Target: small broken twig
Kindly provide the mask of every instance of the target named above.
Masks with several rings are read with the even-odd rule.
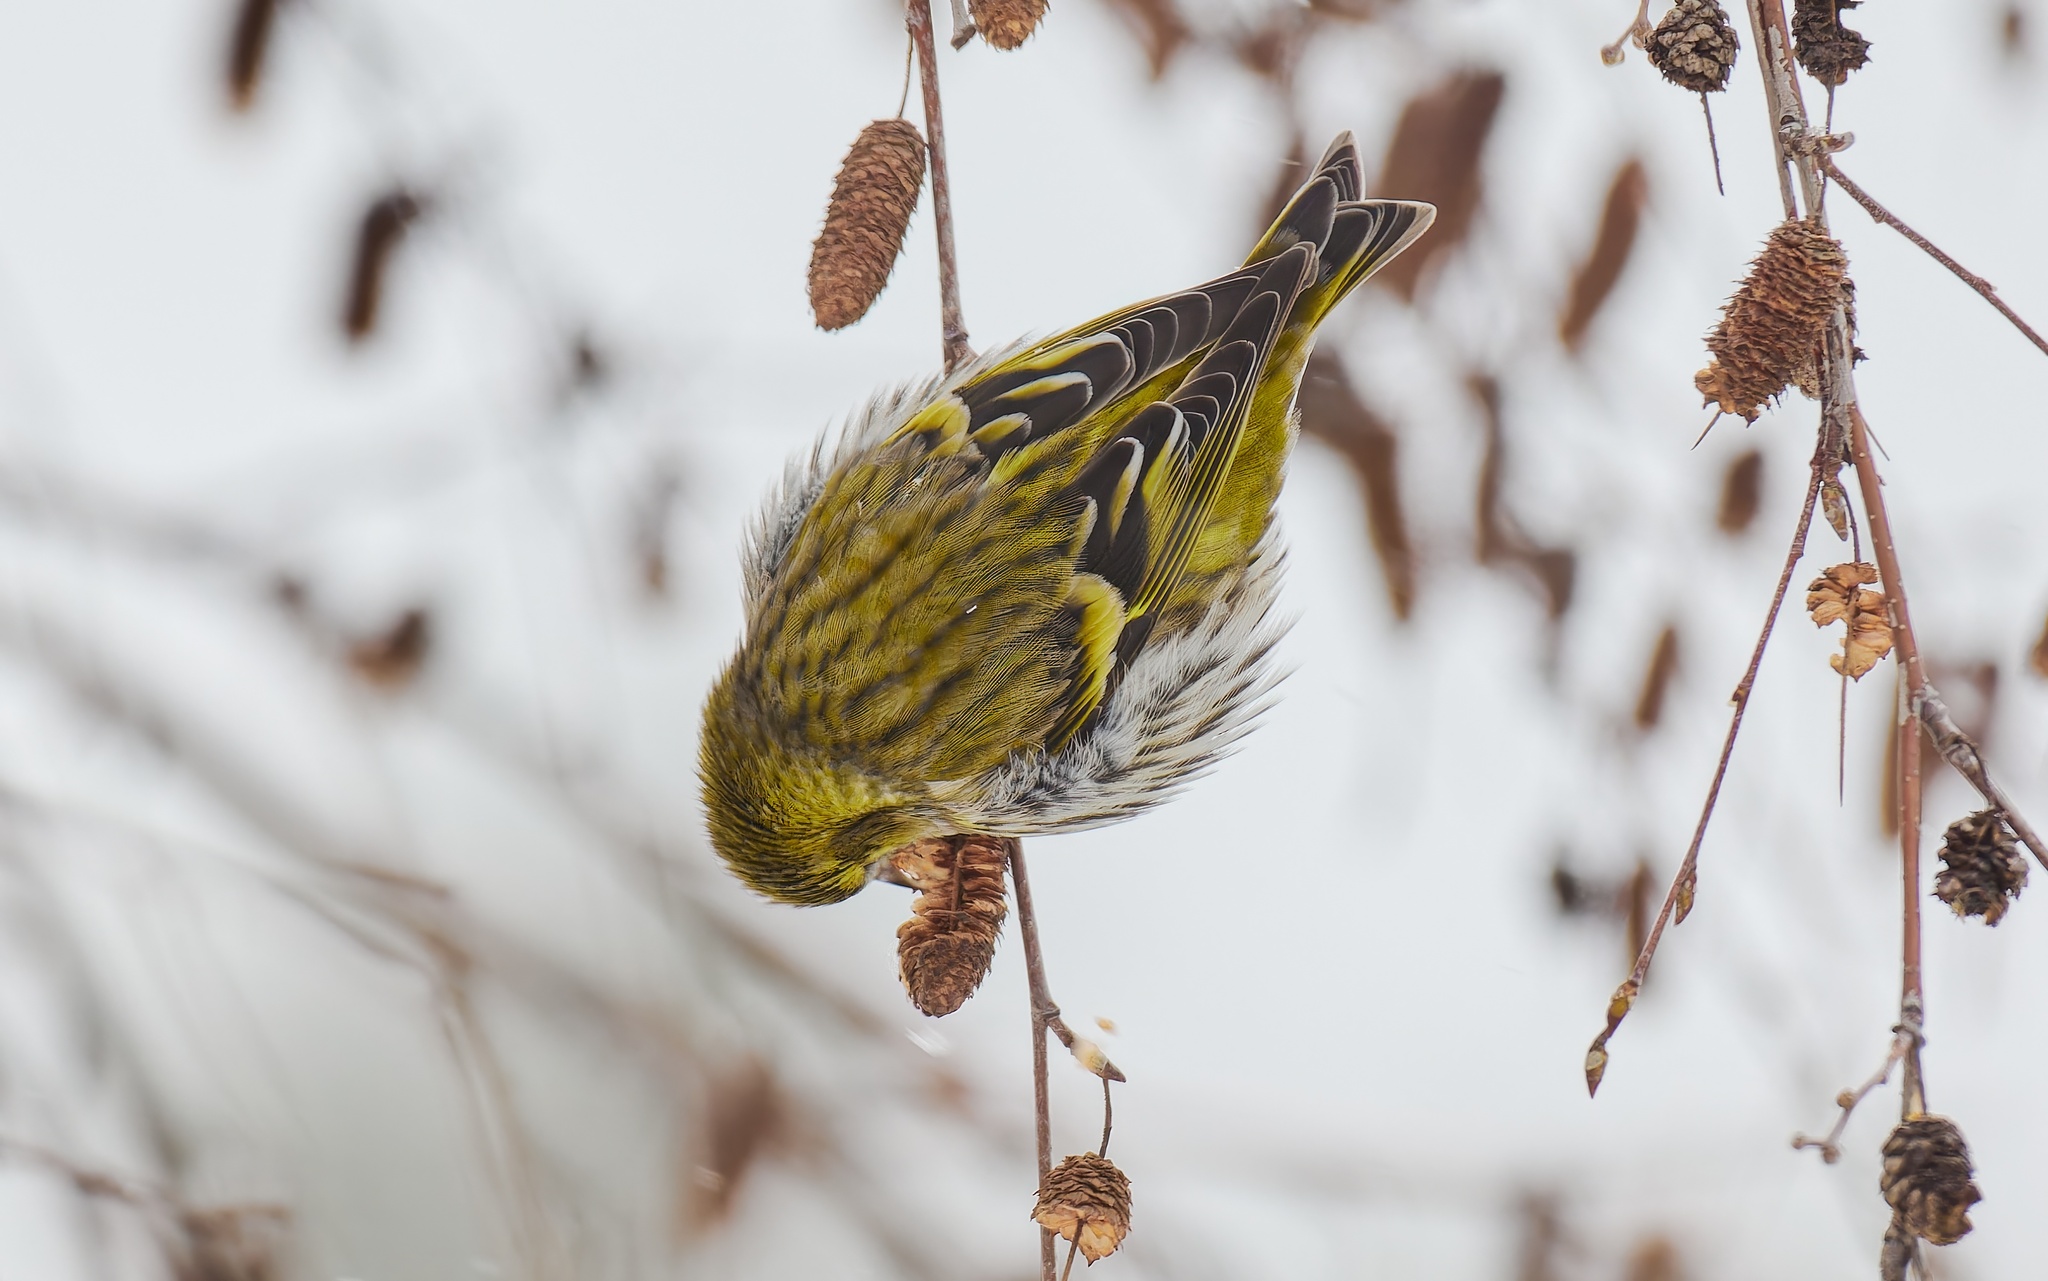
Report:
[[[1920,1038],[1919,1011],[1916,1005],[1907,1010],[1912,1021],[1903,1021],[1894,1027],[1894,1037],[1886,1057],[1878,1070],[1858,1087],[1841,1091],[1835,1099],[1840,1113],[1827,1135],[1817,1139],[1801,1133],[1794,1136],[1792,1143],[1793,1149],[1817,1148],[1825,1164],[1835,1164],[1841,1157],[1839,1142],[1854,1111],[1864,1098],[1888,1080],[1892,1068],[1916,1048]]]

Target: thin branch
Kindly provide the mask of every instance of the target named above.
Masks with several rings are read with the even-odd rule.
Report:
[[[1998,294],[1995,285],[1965,268],[1948,254],[1893,214],[1843,173],[1829,156],[1822,155],[1818,162],[1820,168],[1876,221],[1890,227],[1905,237],[1978,293],[1995,308],[2037,348],[2048,354],[2048,342],[2011,308]]]
[[[942,341],[946,372],[950,373],[973,357],[960,305],[953,216],[932,23],[930,0],[907,0],[907,25],[920,62],[923,104],[931,163],[930,171],[939,261]]]
[[[1050,1030],[1085,1068],[1102,1078],[1105,1084],[1105,1118],[1103,1144],[1106,1151],[1109,1132],[1108,1081],[1125,1081],[1124,1075],[1093,1043],[1076,1037],[1065,1023],[1050,993],[1044,970],[1032,898],[1019,840],[1009,837],[1009,864],[1026,964],[1033,1021],[1034,1096],[1039,1184],[1041,1188],[1051,1169],[1048,1054],[1045,1034]],[[1041,1261],[1044,1281],[1054,1281],[1056,1260],[1053,1232],[1041,1229]]]
[[[1029,885],[1019,840],[1010,840],[1009,863],[1026,963],[1032,1015],[1032,1042],[1037,1165],[1039,1187],[1043,1187],[1051,1168],[1051,1150],[1049,1104],[1049,1069],[1045,1033],[1051,1021],[1060,1018],[1047,989]],[[1054,1233],[1041,1227],[1041,1271],[1043,1281],[1054,1281],[1056,1260]]]
[[[1817,1139],[1801,1133],[1794,1136],[1792,1143],[1793,1149],[1817,1148],[1825,1164],[1835,1164],[1841,1156],[1840,1140],[1854,1111],[1864,1098],[1887,1081],[1893,1067],[1910,1053],[1922,1035],[1915,1009],[1915,1021],[1900,1023],[1894,1027],[1894,1037],[1886,1057],[1878,1070],[1858,1087],[1841,1091],[1836,1098],[1839,1115],[1827,1135]]]
[[[1809,485],[1786,559],[1744,675],[1732,695],[1733,710],[1716,769],[1688,850],[1646,937],[1630,975],[1611,998],[1605,1027],[1588,1049],[1585,1066],[1589,1095],[1596,1094],[1607,1063],[1606,1044],[1633,1006],[1640,993],[1667,924],[1675,918],[1681,923],[1690,912],[1696,887],[1698,856],[1721,790],[1760,665],[1796,567],[1803,555],[1827,460],[1828,436],[1825,432],[1812,461]]]

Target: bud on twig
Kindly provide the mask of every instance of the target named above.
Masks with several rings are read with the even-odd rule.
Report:
[[[835,181],[822,232],[814,243],[808,276],[810,301],[818,327],[828,331],[844,328],[863,317],[885,286],[901,250],[924,178],[926,151],[922,137],[907,119],[876,120],[864,128],[848,152]]]
[[[1075,1244],[1091,1265],[1115,1251],[1130,1230],[1131,1196],[1129,1179],[1109,1160],[1089,1152],[1067,1157],[1047,1173],[1041,1185],[1032,1217],[1040,1226]]]
[[[1715,361],[1694,377],[1707,402],[1753,422],[1763,407],[1795,382],[1811,383],[1816,348],[1835,309],[1846,301],[1847,261],[1840,245],[1812,223],[1789,219],[1774,230],[1736,294],[1724,307],[1722,320],[1706,341]]]
[[[1017,48],[1032,34],[1046,12],[1049,0],[969,0],[969,6],[975,26],[986,42],[997,49],[1010,50]]]
[[[890,856],[898,877],[918,890],[911,919],[898,928],[899,976],[914,1005],[927,1016],[938,1017],[954,1012],[970,997],[990,968],[1006,913],[1004,872],[1007,850],[1000,840],[977,836],[956,836],[918,841]]]

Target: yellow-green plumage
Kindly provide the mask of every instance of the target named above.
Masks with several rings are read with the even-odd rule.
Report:
[[[718,851],[755,890],[792,903],[829,903],[859,890],[883,855],[922,836],[978,831],[1017,835],[1110,823],[1163,799],[1243,731],[1268,680],[1262,660],[1276,633],[1266,623],[1279,557],[1268,530],[1294,432],[1293,401],[1317,325],[1344,294],[1424,231],[1435,211],[1406,201],[1360,201],[1356,149],[1343,135],[1238,272],[1113,314],[874,403],[772,503],[750,553],[746,637],[707,701],[699,757],[709,828]]]

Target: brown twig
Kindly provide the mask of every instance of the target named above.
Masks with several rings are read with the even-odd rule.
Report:
[[[1804,552],[1827,458],[1827,443],[1824,438],[1813,459],[1809,485],[1794,534],[1765,619],[1744,674],[1732,695],[1733,711],[1720,756],[1692,840],[1629,975],[1610,1000],[1606,1025],[1589,1048],[1585,1064],[1589,1095],[1596,1093],[1607,1062],[1606,1044],[1633,1006],[1639,995],[1667,924],[1675,917],[1681,923],[1690,912],[1697,879],[1697,859],[1724,781],[1746,709],[1766,648],[1797,565]]]
[[[1865,1097],[1887,1081],[1893,1067],[1910,1053],[1922,1035],[1915,1008],[1913,1022],[1902,1022],[1894,1027],[1894,1037],[1886,1057],[1878,1070],[1857,1088],[1840,1091],[1835,1100],[1840,1113],[1827,1135],[1815,1139],[1802,1133],[1794,1136],[1792,1143],[1794,1149],[1817,1148],[1825,1164],[1835,1164],[1841,1156],[1840,1140],[1855,1109]]]
[[[1893,214],[1841,171],[1829,156],[1824,155],[1818,158],[1819,168],[1854,200],[1876,221],[1890,227],[1905,237],[1978,293],[2004,316],[2037,348],[2048,354],[2048,342],[2011,308],[1998,294],[1995,285],[1965,268],[1948,254]]]
[[[907,0],[907,25],[920,62],[922,97],[931,163],[930,171],[939,261],[942,341],[946,372],[950,373],[973,356],[960,305],[949,174],[945,148],[930,0]]]
[[[1045,974],[1030,889],[1019,839],[1009,838],[1009,865],[1026,965],[1032,1014],[1035,1126],[1039,1182],[1041,1187],[1052,1166],[1049,1103],[1049,1070],[1046,1034],[1049,1030],[1093,1072],[1105,1081],[1105,1123],[1103,1144],[1106,1151],[1109,1129],[1107,1082],[1126,1080],[1122,1073],[1090,1042],[1076,1039],[1051,997]],[[1041,1228],[1041,1262],[1044,1281],[1054,1281],[1056,1264],[1054,1234]]]

